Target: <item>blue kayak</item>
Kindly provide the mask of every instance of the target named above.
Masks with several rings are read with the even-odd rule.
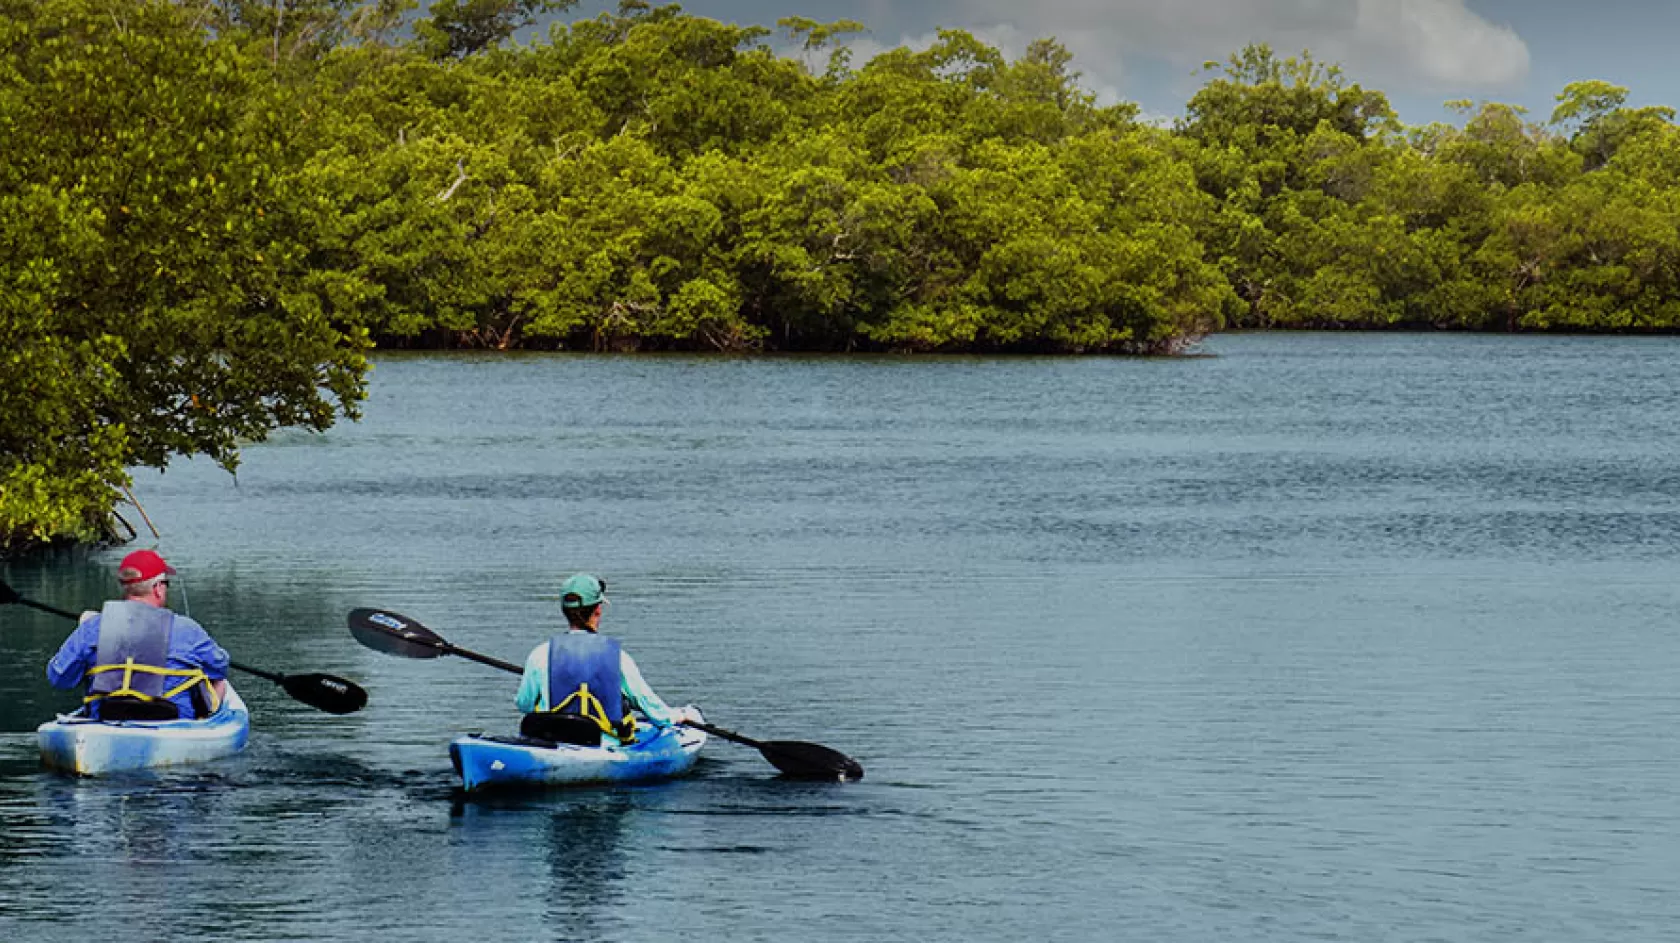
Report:
[[[163,721],[100,721],[79,713],[63,715],[39,726],[37,733],[42,764],[50,769],[82,776],[98,776],[116,772],[149,769],[201,763],[236,754],[246,746],[251,716],[241,697],[228,685],[220,710],[206,718]]]
[[[635,742],[628,745],[579,746],[525,738],[470,735],[458,738],[450,744],[450,757],[466,791],[474,791],[498,787],[529,787],[648,782],[681,776],[691,770],[708,738],[705,732],[687,727],[659,728],[639,725]]]

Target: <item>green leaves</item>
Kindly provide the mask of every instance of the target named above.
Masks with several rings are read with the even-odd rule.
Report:
[[[574,5],[577,0],[433,0],[429,7],[429,16],[419,21],[416,30],[422,48],[434,59],[464,58],[488,49],[505,40],[541,15],[565,10]]]
[[[1641,331],[1680,330],[1680,140],[1670,108],[1627,108],[1627,90],[1600,81],[1570,84],[1544,127],[1507,104],[1459,102],[1460,123],[1402,129],[1382,94],[1350,83],[1335,67],[1254,45],[1215,65],[1174,131],[1139,125],[1133,105],[1098,107],[1055,40],[1037,40],[1015,61],[967,32],[943,30],[926,50],[894,49],[858,64],[840,43],[859,23],[782,20],[802,59],[781,56],[765,31],[626,0],[614,12],[551,27],[546,41],[519,47],[508,40],[568,0],[433,0],[403,43],[398,28],[414,0],[305,0],[198,3],[86,0],[0,0],[0,382],[0,545],[97,536],[126,468],[201,453],[234,468],[241,445],[288,424],[321,430],[357,409],[371,340],[390,345],[611,349],[1169,352],[1222,325]]]
[[[329,426],[336,412],[353,413],[365,367],[355,311],[334,311],[315,289],[321,269],[311,257],[320,221],[292,182],[310,150],[303,97],[266,80],[264,62],[241,49],[233,37],[209,41],[183,9],[163,2],[134,2],[114,29],[107,5],[81,0],[48,0],[6,12],[0,90],[9,129],[0,163],[0,242],[13,249],[0,259],[0,336],[11,356],[0,386],[0,413],[9,416],[0,437],[0,547],[98,536],[127,466],[165,464],[175,455],[207,454],[232,469],[242,441],[259,440],[278,425]]]
[[[1552,121],[1570,137],[1528,121],[1520,109],[1497,103],[1449,102],[1464,119],[1462,127],[1438,124],[1401,135],[1380,96],[1345,85],[1337,72],[1304,59],[1279,61],[1263,46],[1239,53],[1192,100],[1182,134],[1202,188],[1220,204],[1198,231],[1244,303],[1234,319],[1241,326],[1438,327],[1483,330],[1670,330],[1673,246],[1680,224],[1674,202],[1673,116],[1669,108],[1625,109],[1626,90],[1598,81],[1566,87]]]
[[[1127,109],[1097,109],[1078,87],[1065,49],[1042,41],[1015,63],[967,33],[947,32],[926,52],[894,51],[859,71],[815,74],[765,47],[766,32],[630,3],[614,13],[552,29],[550,44],[521,50],[479,50],[456,61],[433,61],[415,52],[346,50],[324,61],[320,80],[343,92],[344,107],[332,111],[304,185],[331,209],[319,256],[368,283],[365,323],[388,343],[587,348],[830,349],[863,346],[915,349],[1156,350],[1217,324],[1230,292],[1201,257],[1192,229],[1209,207],[1163,135],[1136,128]],[[854,24],[786,23],[814,51]],[[1125,207],[1114,207],[1115,192],[1080,189],[1081,174],[1124,179]],[[456,16],[467,4],[432,5],[434,15]]]

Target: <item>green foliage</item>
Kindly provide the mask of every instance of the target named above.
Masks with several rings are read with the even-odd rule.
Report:
[[[345,48],[324,60],[316,78],[335,99],[305,185],[329,209],[320,256],[367,288],[365,323],[387,343],[611,348],[828,349],[862,346],[914,349],[1158,350],[1218,324],[1228,292],[1201,255],[1186,213],[1206,214],[1206,202],[1161,135],[1136,128],[1130,107],[1098,109],[1078,86],[1065,49],[1045,40],[1014,63],[966,33],[947,32],[931,50],[885,54],[856,74],[833,68],[820,76],[769,49],[765,30],[685,16],[677,8],[626,3],[618,11],[552,29],[549,43],[519,50],[483,49],[458,61],[438,60],[424,39],[409,50]],[[1073,155],[1092,166],[1110,139],[1131,141],[1102,172],[1152,174],[1127,186],[1144,204],[1113,208],[1105,192],[1086,200],[1058,161]],[[784,25],[811,50],[830,45],[857,25],[792,19]],[[1031,231],[1003,246],[987,245],[1018,226],[1006,216],[1039,214]],[[1073,296],[1055,290],[1060,277],[1084,279],[1093,289]],[[1158,262],[1145,271],[1112,260]]]
[[[512,37],[572,0],[433,0],[402,38],[416,0],[0,0],[0,399],[0,546],[97,536],[128,468],[201,453],[234,468],[240,445],[287,424],[319,429],[356,409],[368,344],[609,349],[1170,352],[1221,326],[1636,331],[1680,331],[1680,134],[1667,107],[1628,108],[1628,90],[1598,80],[1566,86],[1546,126],[1501,103],[1453,102],[1454,122],[1404,129],[1381,94],[1350,83],[1336,67],[1253,45],[1216,64],[1173,131],[1139,125],[1134,105],[1101,106],[1081,85],[1067,49],[1043,38],[1014,60],[967,32],[946,30],[924,51],[898,48],[857,64],[845,44],[860,23],[782,19],[794,57],[779,55],[769,32],[626,0],[615,11],[550,27],[546,40],[517,46]]]
[[[1558,104],[1552,116],[1551,123],[1569,132],[1571,147],[1582,156],[1587,170],[1596,170],[1608,163],[1625,143],[1673,122],[1676,113],[1671,107],[1624,108],[1629,89],[1595,80],[1569,84],[1557,97]]]
[[[389,38],[400,25],[401,17],[419,4],[416,0],[220,0],[177,4],[188,8],[192,26],[206,28],[216,35],[240,42],[252,55],[266,57],[272,64],[299,59],[314,60],[346,41],[370,42]],[[128,1],[104,5],[114,11],[143,4]],[[122,14],[113,12],[113,18],[121,22]]]
[[[1193,99],[1179,133],[1203,190],[1220,202],[1199,233],[1242,302],[1231,321],[1241,326],[1429,327],[1486,330],[1672,330],[1672,258],[1678,232],[1672,188],[1651,178],[1673,180],[1663,145],[1675,135],[1671,109],[1625,109],[1626,90],[1601,82],[1575,83],[1561,93],[1552,124],[1570,136],[1527,121],[1519,108],[1497,103],[1449,102],[1464,124],[1439,124],[1402,133],[1379,95],[1345,85],[1338,73],[1306,59],[1279,61],[1263,46],[1235,55]]]
[[[0,402],[0,544],[13,546],[96,535],[128,465],[162,466],[174,455],[207,454],[231,470],[241,441],[259,440],[278,425],[324,428],[360,399],[365,338],[334,274],[314,259],[319,222],[313,195],[294,188],[294,172],[312,149],[308,97],[266,79],[265,64],[232,39],[209,41],[183,9],[161,2],[133,2],[113,17],[109,5],[82,0],[0,4],[0,110],[5,124],[0,163],[0,235],[9,249],[0,265],[0,348],[7,352]]]
[[[434,59],[464,58],[487,49],[507,39],[520,29],[532,23],[539,16],[564,10],[575,4],[576,0],[432,0],[427,16],[416,25],[420,46]]]

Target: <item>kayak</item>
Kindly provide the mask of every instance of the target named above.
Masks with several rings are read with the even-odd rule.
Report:
[[[60,716],[39,726],[37,731],[42,763],[46,768],[82,776],[98,776],[111,773],[201,763],[236,754],[246,746],[251,718],[247,706],[229,683],[220,710],[206,718],[163,721],[100,721],[78,713]]]
[[[705,732],[684,726],[661,728],[638,725],[636,741],[628,745],[579,746],[521,737],[502,737],[474,734],[458,738],[450,744],[451,759],[466,792],[498,787],[521,787],[648,782],[681,776],[691,770],[708,738]]]

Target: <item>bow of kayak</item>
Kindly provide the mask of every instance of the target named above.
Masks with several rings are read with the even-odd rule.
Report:
[[[681,776],[691,770],[709,736],[702,731],[686,727],[657,728],[641,726],[635,743],[627,745],[579,746],[523,738],[467,735],[450,743],[451,760],[467,792],[496,787],[530,787],[649,782]]]
[[[62,715],[40,726],[37,732],[42,765],[50,769],[81,776],[98,776],[116,772],[169,767],[206,762],[239,753],[247,743],[251,715],[243,700],[229,683],[220,710],[206,718],[163,721],[98,721],[78,714]]]

